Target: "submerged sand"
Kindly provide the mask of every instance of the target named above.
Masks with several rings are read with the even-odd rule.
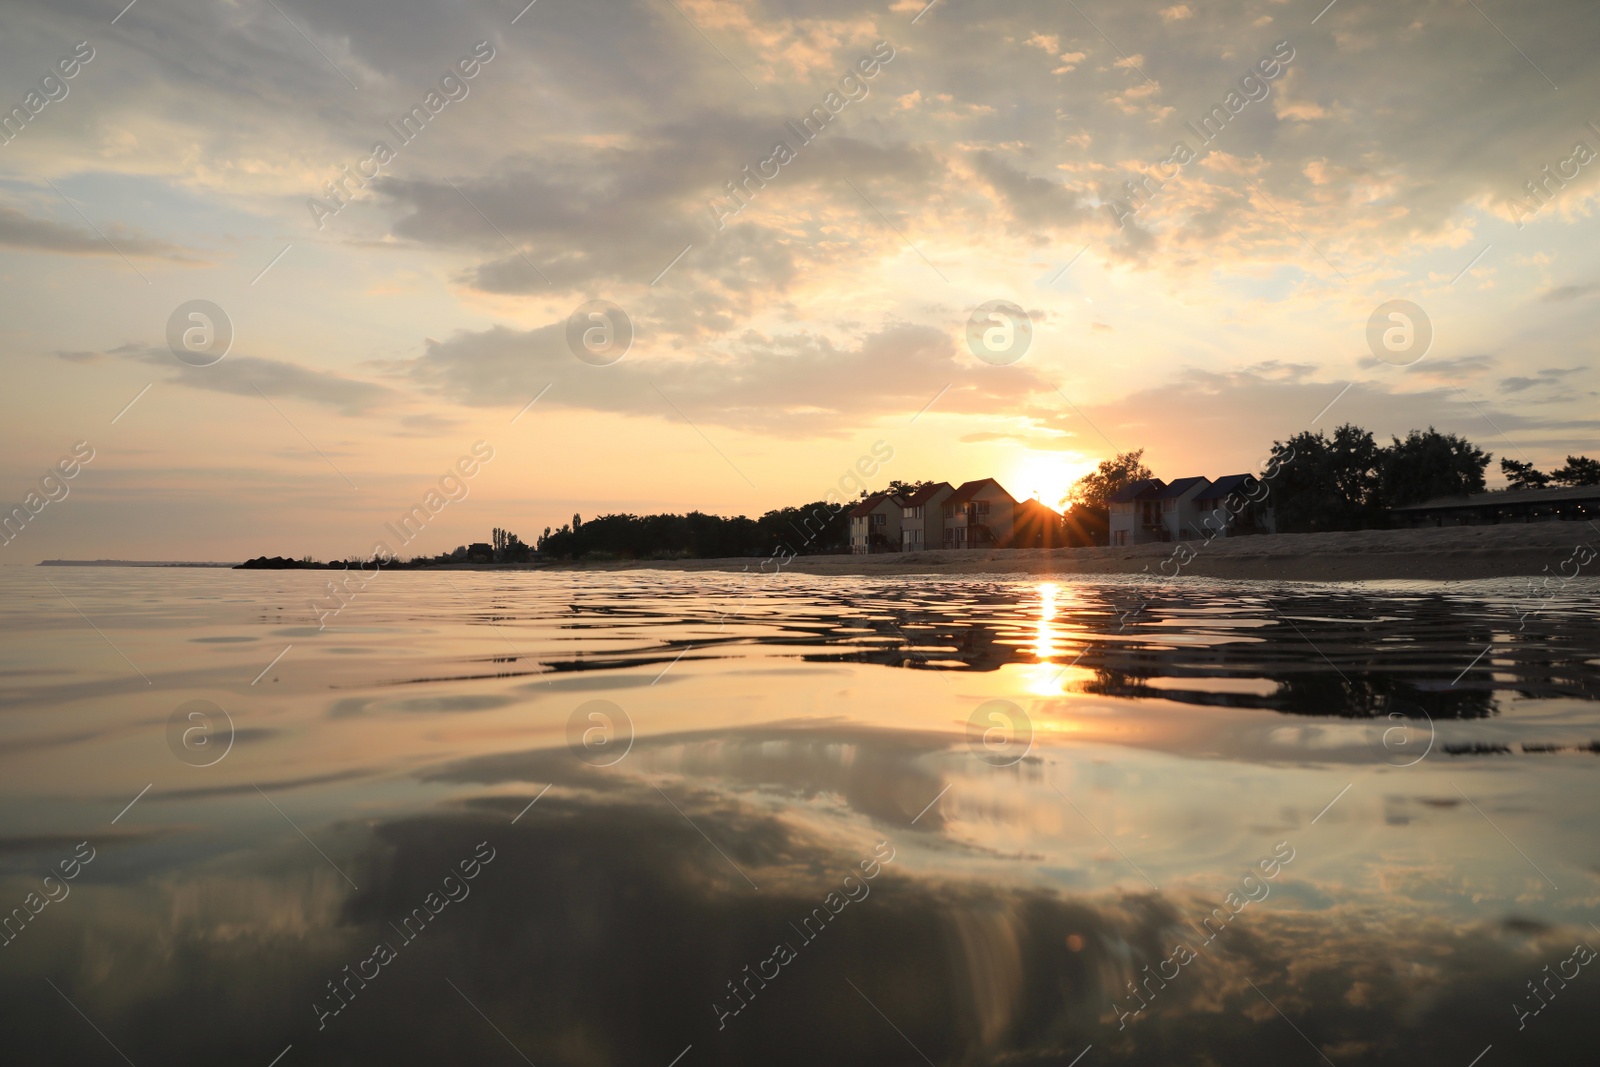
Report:
[[[1181,543],[1194,555],[1180,566],[1179,543],[1115,547],[966,551],[944,550],[874,555],[804,555],[789,560],[783,570],[823,575],[961,574],[980,573],[1136,574],[1144,571],[1225,578],[1318,581],[1406,579],[1467,580],[1514,576],[1570,577],[1600,575],[1600,524],[1583,521],[1448,528],[1264,535]],[[594,569],[757,570],[761,559],[731,559],[589,563],[556,565]]]

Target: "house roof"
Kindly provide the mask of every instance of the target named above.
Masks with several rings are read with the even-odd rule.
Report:
[[[956,489],[953,495],[944,502],[948,506],[961,506],[970,500],[987,485],[992,485],[1008,498],[1016,501],[993,477],[966,482]]]
[[[942,490],[951,490],[952,488],[948,482],[939,482],[930,484],[903,498],[903,504],[907,507],[923,506]]]
[[[1600,502],[1600,486],[1579,486],[1540,489],[1498,490],[1462,496],[1445,496],[1391,509],[1397,512],[1444,509],[1493,507],[1526,504],[1590,501]]]
[[[1176,499],[1181,497],[1197,486],[1210,483],[1203,475],[1178,479],[1168,484],[1165,488],[1154,493],[1152,499]]]
[[[1127,503],[1142,499],[1154,499],[1153,494],[1165,488],[1167,484],[1158,478],[1136,480],[1128,483],[1108,498],[1108,503]]]
[[[1211,486],[1200,495],[1199,499],[1220,499],[1225,498],[1239,489],[1256,481],[1253,475],[1247,473],[1224,476],[1212,482]]]
[[[869,515],[875,511],[886,501],[892,502],[896,506],[903,506],[903,502],[899,498],[884,492],[879,492],[870,495],[849,511],[850,517],[857,517]]]

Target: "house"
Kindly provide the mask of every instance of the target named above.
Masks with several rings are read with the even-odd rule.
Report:
[[[1213,484],[1205,476],[1195,476],[1175,480],[1154,494],[1154,499],[1159,502],[1160,516],[1159,541],[1181,540],[1202,536],[1198,523],[1202,513],[1195,500]]]
[[[1592,520],[1600,516],[1600,485],[1555,488],[1499,490],[1455,497],[1442,497],[1391,509],[1391,518],[1395,525],[1405,527],[1430,527],[1575,520]]]
[[[1261,483],[1251,474],[1235,474],[1213,481],[1201,475],[1178,479],[1169,484],[1158,478],[1130,482],[1109,498],[1109,536],[1111,545],[1126,545],[1275,532],[1274,511],[1265,504],[1267,493],[1257,488]]]
[[[924,486],[904,499],[901,526],[901,551],[918,551],[923,549],[940,547],[944,539],[944,504],[956,490],[947,482],[938,482]]]
[[[944,547],[958,549],[1003,547],[1009,543],[1015,521],[1016,500],[992,478],[964,482],[943,503]]]
[[[1253,475],[1247,473],[1225,476],[1210,483],[1209,487],[1196,497],[1195,504],[1200,513],[1198,532],[1191,535],[1206,538],[1214,536],[1235,536],[1276,532],[1274,509],[1267,505],[1269,489],[1259,488],[1263,484]]]
[[[1155,495],[1166,489],[1166,483],[1158,478],[1132,480],[1108,498],[1110,545],[1123,546],[1159,541],[1162,527],[1160,503]]]
[[[870,495],[850,510],[850,547],[852,554],[866,554],[899,550],[901,542],[901,523],[905,502],[898,496],[881,492]]]
[[[468,546],[467,553],[467,561],[473,563],[489,563],[494,561],[494,550],[491,544],[485,543],[473,543]]]

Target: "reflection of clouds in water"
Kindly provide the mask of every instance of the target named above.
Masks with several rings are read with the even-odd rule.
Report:
[[[1188,921],[1215,902],[1185,894],[1067,894],[919,873],[904,848],[858,907],[845,910],[728,1031],[717,1033],[713,1003],[742,963],[762,957],[856,862],[870,839],[820,844],[765,812],[702,793],[676,795],[686,814],[763,886],[753,892],[682,817],[658,801],[580,802],[552,793],[512,828],[518,797],[485,797],[460,812],[380,822],[364,832],[359,893],[310,859],[228,857],[162,872],[119,892],[87,886],[72,922],[42,928],[26,955],[0,959],[0,994],[17,1009],[14,1048],[22,1063],[81,1063],[105,1054],[97,1036],[73,1022],[36,975],[48,972],[136,1062],[251,1062],[293,1041],[298,1062],[495,1062],[497,1037],[450,998],[443,979],[469,982],[473,1000],[534,1062],[661,1063],[691,1042],[701,1063],[900,1063],[907,1047],[845,982],[852,981],[933,1061],[1052,1063],[1092,1042],[1107,1063],[1169,1064],[1186,1049],[1224,1051],[1236,1062],[1302,1062],[1310,1050],[1252,991],[1253,982],[1336,1063],[1464,1063],[1490,1042],[1511,1041],[1515,1020],[1505,1008],[1533,961],[1570,947],[1571,933],[1534,924],[1403,922],[1351,904],[1308,913],[1277,893],[1242,915],[1120,1034],[1108,1007],[1135,977],[1195,935]],[[471,900],[446,912],[330,1029],[317,1034],[310,1006],[328,972],[377,941],[393,917],[432,890],[473,841],[502,840],[493,876],[477,879]],[[1588,1015],[1557,1002],[1525,1037],[1549,1054],[1580,1049]]]
[[[1259,850],[1320,818],[1321,845],[1308,857],[1320,880],[1334,879],[1354,892],[1414,893],[1417,901],[1473,918],[1482,901],[1508,901],[1572,911],[1582,898],[1548,894],[1531,870],[1507,864],[1494,834],[1475,813],[1436,795],[1445,783],[1429,765],[1362,786],[1330,811],[1322,810],[1373,763],[1359,732],[1318,751],[1323,767],[1302,767],[1292,780],[1274,772],[1239,773],[1236,761],[1282,759],[1285,748],[1266,742],[1276,727],[1268,719],[1224,743],[1211,735],[1206,742],[1230,755],[1200,768],[1179,743],[1157,752],[1057,744],[1008,767],[992,768],[969,756],[960,734],[812,723],[700,731],[638,738],[627,760],[604,773],[585,769],[562,748],[544,748],[469,758],[420,772],[428,783],[569,788],[594,798],[647,799],[662,778],[691,782],[696,789],[775,812],[815,833],[880,826],[912,831],[917,845],[961,875],[1093,888],[1140,882],[1127,857],[1164,888],[1184,887],[1198,875],[1252,860]],[[1536,855],[1561,856],[1571,830],[1514,814],[1507,830]],[[1407,884],[1408,871],[1426,871],[1433,883]],[[1584,780],[1581,766],[1563,772],[1574,785]],[[1138,721],[1130,712],[1117,714],[1122,729]]]
[[[265,1062],[292,1041],[297,1062],[489,1062],[509,1052],[443,981],[449,976],[538,1063],[668,1062],[689,1043],[709,1063],[900,1062],[910,1049],[843,981],[853,981],[937,1062],[1066,1063],[1092,1041],[1094,1061],[1166,1064],[1194,1050],[1243,1063],[1316,1057],[1251,987],[1252,981],[1337,1063],[1464,1063],[1489,1043],[1513,1040],[1512,996],[1570,937],[1538,923],[1580,920],[1594,904],[1585,860],[1593,800],[1587,752],[1452,759],[1448,745],[1479,740],[1574,742],[1589,736],[1597,675],[1595,609],[1582,605],[1496,647],[1493,669],[1462,679],[1452,653],[1487,624],[1484,599],[1291,588],[1271,594],[1298,631],[1246,587],[1206,582],[1164,594],[1133,633],[1117,635],[1115,582],[891,581],[804,578],[762,593],[721,631],[719,589],[749,591],[720,575],[607,577],[604,597],[567,595],[596,577],[474,576],[524,656],[510,656],[492,630],[433,603],[426,574],[382,610],[405,621],[309,649],[280,692],[252,694],[251,744],[212,773],[161,780],[117,830],[146,819],[162,828],[98,861],[65,908],[48,910],[0,960],[0,1002],[15,1006],[26,1062],[90,1062],[109,1051],[38,978],[48,974],[135,1060]],[[158,755],[172,694],[146,707],[127,681],[24,671],[0,680],[0,697],[21,699],[9,773],[50,762],[54,788],[93,782],[114,813],[150,779],[120,787],[143,736]],[[371,952],[380,930],[475,842],[508,834],[492,886],[484,879],[340,1018],[338,1036],[316,1035],[311,1003],[329,974]],[[716,1035],[712,1001],[884,835],[902,859],[741,1014],[738,1035]],[[1249,864],[1284,836],[1305,845],[1293,868],[1120,1034],[1110,1010],[1133,977],[1168,955]],[[642,733],[618,767],[587,769],[563,745],[567,717],[592,695],[622,702]],[[969,711],[991,697],[1016,701],[1034,723],[1037,746],[1016,766],[991,768],[970,757],[963,737]],[[1369,735],[1401,699],[1439,720],[1440,746],[1417,766],[1397,772],[1373,753]],[[19,829],[0,841],[0,889],[29,874],[38,843],[79,819],[70,802],[59,812],[5,811]],[[1576,996],[1552,1004],[1508,1056],[1571,1058]],[[210,643],[171,682],[241,686],[261,669],[259,651],[221,671],[229,646]],[[364,890],[356,894],[255,792],[294,795],[288,813]],[[1476,772],[1462,787],[1566,892],[1554,893],[1447,783]],[[350,644],[384,651],[383,661],[330,654]],[[100,764],[62,776],[65,759],[95,752]],[[159,624],[189,634],[193,614]]]

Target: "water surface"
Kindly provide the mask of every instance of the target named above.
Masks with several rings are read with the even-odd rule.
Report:
[[[331,616],[326,573],[11,569],[0,572],[0,892],[12,914],[0,960],[8,1059],[30,1063],[346,1063],[561,1064],[1072,1063],[1469,1064],[1585,1059],[1600,983],[1578,945],[1599,944],[1596,824],[1600,625],[1593,582],[1574,581],[1534,613],[1525,581],[1304,586],[1181,579],[852,578],[659,572],[382,574]]]

